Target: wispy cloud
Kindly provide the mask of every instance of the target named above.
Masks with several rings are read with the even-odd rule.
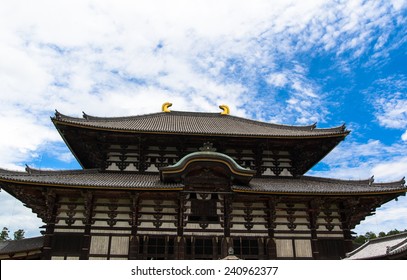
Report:
[[[10,230],[9,234],[11,238],[14,231],[20,229],[24,229],[26,234],[25,233],[25,237],[38,236],[38,228],[44,224],[30,211],[32,210],[26,207],[19,201],[15,199],[8,194],[1,191],[0,196],[0,204],[2,205],[2,209],[7,209],[7,211],[0,211],[1,228],[6,227]]]
[[[404,196],[397,201],[392,201],[381,207],[376,211],[375,215],[367,217],[356,229],[357,234],[364,234],[371,231],[375,232],[377,234],[382,231],[387,233],[389,231],[394,229],[403,230],[407,229],[405,218],[407,215],[407,208],[406,204],[407,200]]]
[[[405,156],[407,152],[407,146],[403,143],[395,143],[391,145],[384,145],[381,141],[372,139],[365,143],[346,141],[342,143],[336,148],[325,158],[321,161],[321,167],[327,166],[321,170],[312,170],[310,174],[327,177],[355,179],[366,179],[373,175],[380,181],[385,181],[398,180],[407,175],[407,157]]]
[[[375,109],[374,113],[377,120],[380,125],[386,128],[405,130],[405,132],[401,135],[401,139],[405,141],[407,140],[407,76],[400,74],[398,75],[394,75],[376,80],[368,89],[364,91],[367,98],[373,105]]]

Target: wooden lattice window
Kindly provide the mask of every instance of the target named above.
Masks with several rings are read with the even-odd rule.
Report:
[[[213,259],[214,257],[214,242],[212,238],[187,238],[186,243],[186,252],[187,258],[192,259]]]
[[[258,259],[259,255],[259,243],[257,239],[253,238],[249,239],[243,238],[237,238],[239,239],[234,239],[233,244],[234,254],[243,259]]]
[[[146,258],[149,259],[172,259],[174,254],[174,239],[170,237],[159,236],[155,237],[153,236],[149,236],[147,242],[147,247]]]

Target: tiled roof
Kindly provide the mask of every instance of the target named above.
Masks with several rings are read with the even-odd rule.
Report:
[[[406,192],[407,190],[404,180],[386,183],[373,183],[373,179],[367,180],[343,180],[305,176],[302,177],[293,179],[294,178],[255,178],[251,180],[249,186],[239,186],[237,185],[233,186],[234,191],[283,194],[294,194],[298,193],[307,194],[358,194],[402,192]]]
[[[280,125],[257,121],[229,115],[223,115],[215,113],[182,112],[172,111],[169,113],[157,113],[126,117],[119,117],[103,118],[95,117],[84,114],[83,118],[76,118],[67,116],[56,112],[55,117],[52,119],[55,124],[62,124],[92,128],[96,129],[120,131],[131,132],[154,133],[190,134],[197,135],[203,135],[269,137],[286,137],[345,136],[350,132],[345,130],[345,126],[323,129],[316,128],[315,124],[307,126],[296,126]]]
[[[98,170],[94,169],[85,170],[43,171],[27,168],[27,172],[19,172],[0,169],[0,181],[14,182],[22,184],[50,185],[57,186],[100,188],[108,188],[155,189],[178,189],[183,187],[179,184],[165,184],[160,181],[159,175],[149,174],[142,174],[111,172],[99,172]]]
[[[23,239],[19,240],[5,241],[0,242],[0,255],[14,253],[22,252],[40,249],[43,247],[44,238],[41,236],[42,237],[28,238]]]
[[[404,253],[407,255],[407,232],[399,234],[370,240],[355,250],[347,254],[347,259],[377,259],[390,258],[393,256]]]
[[[179,183],[161,183],[159,174],[140,174],[120,172],[101,172],[95,169],[87,170],[59,171],[43,171],[27,168],[27,172],[21,172],[4,170],[0,169],[0,182],[13,182],[23,184],[50,185],[54,186],[71,187],[122,189],[158,189],[179,190],[183,188],[183,185]],[[349,181],[323,178],[303,176],[299,178],[253,178],[250,182],[248,186],[238,185],[231,186],[233,190],[243,192],[273,193],[278,194],[361,194],[390,193],[397,192],[402,193],[407,191],[404,180],[390,183],[372,183],[372,180],[356,181]]]

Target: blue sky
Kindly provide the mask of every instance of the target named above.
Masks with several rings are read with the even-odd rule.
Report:
[[[227,104],[232,109],[230,114],[268,122],[298,125],[317,123],[319,127],[332,127],[345,123],[352,132],[338,147],[310,171],[308,175],[349,179],[365,179],[374,175],[377,182],[398,180],[407,175],[407,2],[402,0],[383,1],[146,1],[31,1],[3,0],[0,9],[0,132],[0,168],[23,170],[25,163],[35,168],[54,169],[72,169],[80,168],[49,120],[55,109],[67,115],[80,116],[83,112],[98,116],[122,116],[158,112],[165,101],[172,101],[174,110],[187,111],[218,112],[218,105]],[[359,233],[407,229],[407,198],[402,197],[385,205],[354,230]],[[23,227],[29,236],[38,235],[41,222],[26,208],[2,190],[0,194],[0,226],[7,226],[12,231]]]

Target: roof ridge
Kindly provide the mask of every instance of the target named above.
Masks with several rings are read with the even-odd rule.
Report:
[[[5,242],[5,246],[0,248],[0,254],[7,254],[12,252],[15,253],[21,252],[29,250],[33,250],[38,249],[43,247],[43,242],[44,236],[37,236],[39,237],[22,238],[24,239],[16,240],[12,240],[2,241]],[[20,246],[21,248],[17,247]]]
[[[82,118],[78,117],[74,117],[66,115],[61,113],[57,110],[55,108],[55,111],[54,116],[51,116],[51,119],[54,120],[68,119],[77,120],[82,120]]]
[[[84,112],[82,112],[83,116],[82,120],[84,119],[90,121],[105,121],[110,122],[108,121],[124,120],[128,120],[138,117],[136,118],[141,118],[152,117],[157,115],[164,114],[164,112],[149,113],[137,115],[124,116],[112,117],[100,117],[87,114]]]
[[[386,241],[399,238],[402,237],[406,237],[407,239],[407,232],[401,232],[401,233],[390,235],[382,237],[378,237],[370,240],[375,241],[372,243],[377,243],[379,242]]]
[[[352,183],[364,183],[368,184],[372,182],[372,177],[367,179],[356,180],[348,179],[344,179],[332,178],[313,176],[304,175],[300,176],[300,179],[311,180],[313,180],[323,182],[333,182]]]
[[[66,175],[83,174],[92,174],[97,173],[100,171],[97,169],[85,169],[65,170],[59,170],[45,169],[47,170],[33,168],[26,165],[25,172],[21,172],[21,174],[38,175],[53,175],[62,174]]]
[[[402,179],[395,181],[385,182],[381,182],[375,183],[372,185],[379,186],[385,186],[389,185],[402,184],[400,185],[405,186],[407,187],[405,184],[406,183],[405,178],[404,176]]]
[[[369,239],[360,246],[354,250],[345,254],[347,259],[348,258],[349,258],[362,250],[367,247],[370,242],[373,239]]]
[[[347,179],[329,178],[315,176],[302,175],[304,176],[300,176],[301,179],[310,180],[314,180],[322,182],[333,182],[354,183],[365,183],[373,187],[384,187],[388,186],[401,185],[401,187],[407,187],[403,184],[405,184],[404,176],[401,180],[388,182],[383,182],[375,183],[374,180],[374,176],[369,177],[371,178],[365,179],[355,180],[351,179]]]
[[[396,248],[396,246],[393,246],[391,249],[390,255],[394,255],[404,251],[407,250],[407,239],[405,239],[405,240],[398,244],[397,245],[398,248]]]
[[[43,239],[45,237],[43,236],[38,236],[34,237],[24,237],[23,239],[13,240],[4,240],[4,242],[8,242],[12,243],[19,242],[30,241],[38,239],[39,241],[39,239]]]
[[[12,170],[1,168],[0,169],[0,175],[5,174],[9,174],[7,175],[14,174],[12,175],[26,174],[26,172],[17,170]]]

